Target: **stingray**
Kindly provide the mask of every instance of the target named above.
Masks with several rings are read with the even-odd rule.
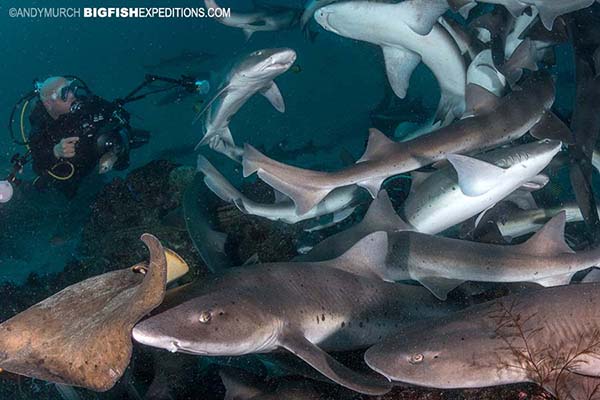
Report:
[[[0,368],[10,372],[55,383],[82,387],[96,391],[106,391],[112,388],[125,372],[132,354],[131,332],[134,325],[142,318],[161,303],[165,295],[167,276],[167,258],[160,241],[149,233],[141,236],[150,253],[150,261],[133,267],[103,274],[72,285],[6,321],[0,325]]]

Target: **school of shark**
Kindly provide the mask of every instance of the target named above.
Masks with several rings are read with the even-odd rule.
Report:
[[[348,43],[364,42],[382,49],[387,88],[397,108],[411,92],[411,75],[420,64],[430,70],[439,87],[439,103],[427,122],[409,132],[390,134],[374,127],[362,134],[366,144],[360,158],[321,169],[308,169],[283,156],[236,140],[229,124],[240,108],[260,94],[281,114],[287,109],[276,80],[293,67],[299,54],[292,48],[251,49],[233,63],[193,122],[198,136],[195,188],[188,196],[204,196],[272,224],[299,224],[320,241],[299,244],[296,259],[233,265],[226,254],[225,237],[205,218],[193,228],[202,239],[198,251],[212,273],[188,284],[177,283],[192,267],[174,251],[161,244],[159,232],[149,232],[140,237],[150,253],[147,261],[78,282],[0,324],[0,369],[49,382],[63,388],[80,387],[99,392],[110,390],[126,373],[135,345],[215,361],[230,360],[220,373],[230,399],[322,399],[314,385],[285,382],[263,390],[245,383],[230,368],[242,356],[304,376],[307,382],[326,382],[365,396],[383,396],[399,385],[461,390],[531,382],[556,399],[600,399],[600,277],[600,221],[593,183],[600,163],[595,147],[600,131],[600,7],[595,0],[405,0],[401,1],[309,0],[303,9],[257,4],[253,12],[237,12],[216,21],[241,32],[246,39],[285,29],[302,29],[310,42],[328,34]],[[274,194],[275,202],[262,203],[234,185],[234,180],[205,155],[218,151],[246,179],[258,180]],[[571,63],[574,73],[573,112],[566,116],[557,109],[557,64]],[[550,190],[564,194],[552,205],[540,194]],[[389,187],[398,179],[411,187],[404,195]],[[569,48],[571,57],[557,56],[557,48]],[[215,0],[203,0],[207,8],[220,7]],[[357,354],[352,363],[338,354]]]

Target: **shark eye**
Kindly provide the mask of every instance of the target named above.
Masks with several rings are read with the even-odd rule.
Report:
[[[260,56],[263,54],[263,51],[261,50],[258,51],[257,52],[256,50],[255,55]]]
[[[207,323],[211,321],[212,315],[210,311],[204,311],[200,314],[199,318],[199,322],[203,323]]]
[[[424,355],[419,353],[420,354],[413,354],[410,359],[409,362],[412,364],[418,364],[424,361]]]

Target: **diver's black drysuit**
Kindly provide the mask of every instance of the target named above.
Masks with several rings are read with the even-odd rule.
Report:
[[[99,154],[98,139],[103,130],[109,130],[118,128],[115,124],[123,126],[123,121],[117,121],[113,118],[114,112],[118,109],[116,105],[96,96],[89,96],[78,103],[77,109],[70,113],[59,116],[56,120],[51,117],[41,102],[37,102],[29,117],[31,129],[29,141],[33,162],[33,170],[40,177],[36,182],[36,187],[45,188],[51,185],[63,192],[69,198],[74,196],[82,179],[90,173],[96,166],[102,154]],[[54,146],[67,137],[80,137],[75,146],[75,157],[57,159],[53,153]],[[127,168],[129,161],[128,150],[120,155],[113,168],[119,170]]]

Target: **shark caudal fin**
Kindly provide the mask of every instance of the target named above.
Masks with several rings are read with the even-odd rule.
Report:
[[[318,186],[315,182],[315,178],[327,176],[327,173],[307,170],[291,166],[278,162],[267,157],[261,153],[251,145],[245,144],[242,164],[244,177],[248,176],[257,171],[259,177],[273,188],[284,194],[292,199],[296,206],[296,211],[298,215],[304,215],[326,197],[336,187],[326,188]]]
[[[240,192],[203,156],[199,155],[197,162],[197,170],[205,175],[204,182],[209,189],[222,200],[226,202],[235,204],[242,212],[246,212],[245,208],[243,205],[246,199],[244,195]]]

